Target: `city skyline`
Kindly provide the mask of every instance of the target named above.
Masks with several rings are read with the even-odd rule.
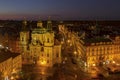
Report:
[[[44,20],[48,18],[48,16],[51,16],[51,19],[56,20],[120,20],[120,9],[119,11],[120,4],[119,6],[120,1],[118,0],[101,1],[95,0],[58,0],[28,0],[14,0],[10,1],[6,0],[1,0],[0,3],[0,19],[6,20],[7,19],[19,20],[24,18],[25,16],[27,19],[31,19],[35,20],[39,18],[39,17]]]

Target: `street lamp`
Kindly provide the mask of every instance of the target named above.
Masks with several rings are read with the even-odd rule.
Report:
[[[74,51],[75,58],[76,56],[77,58],[76,54],[77,56],[77,51]]]
[[[14,80],[15,78],[13,76],[9,79],[11,80]]]
[[[77,75],[75,73],[75,79],[77,79]]]
[[[94,64],[91,65],[96,66],[95,62]]]
[[[77,53],[75,50],[74,52],[75,56]]]
[[[61,45],[62,44],[65,42],[61,41]]]
[[[67,40],[68,43],[70,43],[70,40]]]
[[[3,46],[1,45],[0,45],[1,48]]]
[[[72,46],[72,43],[70,43],[70,46]]]
[[[4,48],[3,45],[0,44],[0,48]]]

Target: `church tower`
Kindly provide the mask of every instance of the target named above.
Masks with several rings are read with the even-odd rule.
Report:
[[[47,22],[47,27],[48,31],[52,31],[52,21],[50,19],[50,15]]]
[[[54,40],[54,32],[52,30],[52,23],[49,17],[49,21],[48,19],[46,28],[48,29],[44,28],[42,21],[40,19],[37,23],[37,27],[33,29],[29,32],[27,29],[27,22],[25,19],[23,22],[22,31],[20,33],[20,43],[21,51],[23,58],[23,60],[30,62],[32,61],[32,62],[41,66],[46,66],[51,67],[56,63],[61,63],[61,46],[58,42]],[[29,35],[30,33],[30,37]]]
[[[37,23],[37,27],[41,27],[42,29],[43,25],[43,24],[41,20],[40,19]]]
[[[25,20],[23,20],[22,25],[22,30],[25,30],[27,25],[27,21]]]
[[[25,55],[26,51],[27,53],[27,48],[29,40],[29,31],[27,29],[27,21],[25,19],[22,23],[22,29],[20,33],[20,46],[22,54]]]

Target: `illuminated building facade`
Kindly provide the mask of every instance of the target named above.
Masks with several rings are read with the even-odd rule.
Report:
[[[9,80],[11,78],[12,74],[16,74],[21,71],[22,65],[22,56],[18,53],[13,53],[9,51],[6,49],[0,49],[0,77],[5,80],[6,79],[8,78]]]
[[[85,44],[84,42],[85,49],[86,59],[86,63],[88,67],[90,66],[94,66],[107,64],[112,63],[113,60],[115,55],[114,52],[114,45],[112,40],[108,38],[98,37],[100,38],[96,38],[86,39],[84,40]]]
[[[24,60],[29,58],[31,60],[36,63],[41,65],[42,66],[49,66],[49,67],[56,63],[60,63],[61,61],[61,45],[57,42],[58,41],[54,39],[54,32],[52,30],[52,23],[49,19],[47,22],[47,28],[44,28],[43,25],[42,21],[38,21],[37,24],[37,28],[34,29],[30,31],[25,29],[25,27],[27,24],[27,22],[25,21],[23,21],[23,29],[20,33],[20,39],[21,49],[23,56]]]
[[[115,61],[119,61],[120,57],[119,58],[120,54],[120,36],[119,35],[117,36],[111,37],[112,40],[114,44],[113,47],[114,45],[114,55],[115,53],[114,58]]]

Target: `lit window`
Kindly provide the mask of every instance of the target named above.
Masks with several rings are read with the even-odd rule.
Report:
[[[22,36],[22,42],[24,40]]]
[[[59,54],[57,52],[56,57],[59,57]]]

